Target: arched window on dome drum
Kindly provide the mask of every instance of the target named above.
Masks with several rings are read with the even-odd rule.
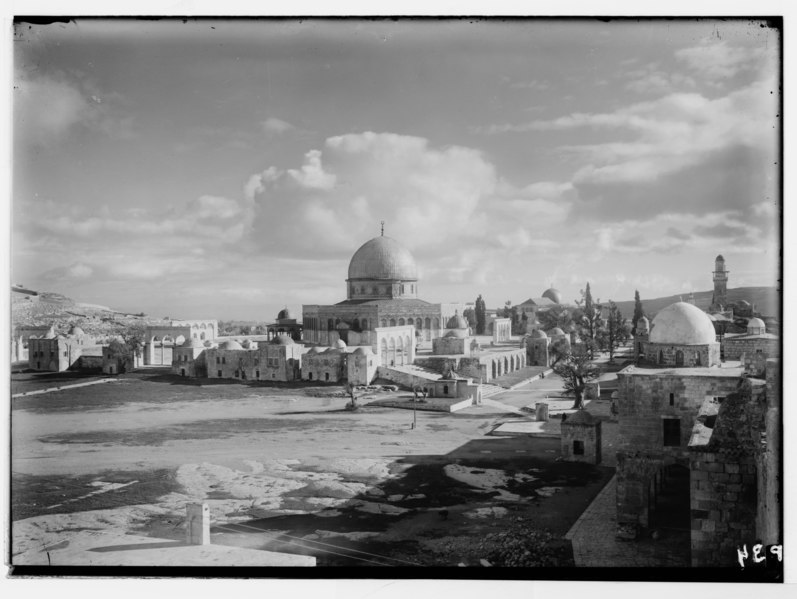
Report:
[[[407,325],[410,326],[414,326],[414,322],[413,318],[409,318],[408,320],[407,318]]]
[[[695,352],[694,361],[695,366],[702,366],[700,354],[699,352]]]
[[[405,285],[403,284],[401,284],[401,294],[404,294],[405,292]]]
[[[405,326],[405,320],[404,318],[400,318],[399,321],[399,326]]]
[[[388,326],[386,318],[381,320],[381,325],[382,327],[386,327]]]
[[[683,351],[679,350],[676,353],[675,358],[675,362],[676,366],[683,366],[684,364],[684,355]]]
[[[361,324],[361,330],[366,331],[364,330],[368,330],[368,323],[367,319],[362,319]]]
[[[427,329],[431,329],[431,319],[427,317],[425,320],[425,328]]]
[[[360,326],[359,321],[357,318],[355,318],[352,323],[352,328],[354,331],[358,331],[360,330]]]
[[[659,364],[663,364],[664,362],[664,357],[663,350],[659,350],[658,357],[658,362]]]
[[[391,327],[395,327],[396,325],[396,320],[394,319],[390,319],[390,325]]]

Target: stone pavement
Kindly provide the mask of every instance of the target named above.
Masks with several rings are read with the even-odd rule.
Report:
[[[620,541],[615,538],[616,528],[616,475],[607,484],[564,537],[572,541],[575,565],[581,567],[689,567],[690,553],[688,531],[663,531],[660,540],[645,539],[636,541]]]

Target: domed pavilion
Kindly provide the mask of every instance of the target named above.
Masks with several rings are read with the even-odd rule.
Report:
[[[653,319],[647,341],[642,342],[645,361],[651,364],[672,367],[701,367],[720,366],[720,345],[716,338],[715,328],[707,314],[692,304],[684,302],[676,302],[661,310]]]

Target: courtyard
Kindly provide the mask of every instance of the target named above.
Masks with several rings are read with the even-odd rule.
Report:
[[[69,565],[70,551],[92,536],[113,546],[120,535],[133,534],[160,540],[182,540],[186,503],[203,501],[210,506],[212,543],[315,556],[319,566],[397,566],[572,565],[572,551],[565,535],[613,474],[613,468],[560,462],[559,439],[528,436],[497,437],[488,435],[498,424],[519,418],[493,403],[469,408],[455,414],[402,410],[367,405],[371,400],[406,397],[407,391],[384,391],[361,397],[359,411],[348,412],[342,387],[189,380],[169,374],[166,369],[150,368],[118,377],[114,382],[15,398],[12,405],[12,560],[15,565]],[[552,376],[490,398],[515,410],[544,399],[564,406],[569,400],[561,397],[561,382]],[[38,381],[14,380],[15,393],[43,387]],[[529,547],[547,548],[536,554]],[[521,532],[526,545],[515,539]]]

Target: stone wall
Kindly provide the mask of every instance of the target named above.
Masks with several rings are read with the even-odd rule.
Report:
[[[82,354],[75,364],[74,366],[79,370],[89,372],[101,372],[103,369],[103,361],[104,359],[102,355],[90,355]]]
[[[736,545],[751,544],[755,539],[755,524],[757,487],[755,461],[750,457],[741,458],[718,452],[694,452],[690,458],[691,532],[691,566],[696,567],[719,566],[736,566]]]
[[[423,387],[430,389],[435,379],[428,378],[418,375],[393,369],[385,366],[379,366],[377,370],[377,377],[390,381],[404,388],[411,389],[416,386]]]
[[[561,425],[561,450],[563,460],[582,462],[593,464],[600,464],[602,458],[601,453],[601,422],[597,421],[593,424],[580,424],[563,421]],[[575,452],[575,442],[581,443],[584,451],[580,454]]]
[[[756,527],[757,537],[766,545],[783,543],[782,520],[782,469],[781,450],[782,446],[781,433],[782,429],[781,408],[782,404],[781,385],[781,369],[779,360],[769,359],[767,363],[766,374],[766,396],[765,433],[763,442],[759,443],[756,457],[758,477],[758,510],[756,516]]]
[[[776,358],[780,356],[780,339],[776,337],[752,336],[743,335],[736,337],[725,337],[723,341],[723,351],[726,360],[739,360],[743,354],[751,355],[759,352],[764,354],[771,358]]]
[[[716,342],[702,345],[676,345],[647,342],[643,344],[644,356],[644,362],[651,365],[664,366],[691,367],[704,367],[719,366],[721,361],[720,356],[720,344]],[[682,356],[682,364],[678,359],[679,351]]]
[[[740,358],[741,363],[745,373],[750,376],[759,377],[765,376],[768,361],[769,357],[764,353],[754,353],[750,354],[744,353]]]
[[[671,371],[664,371],[660,374],[635,374],[634,366],[618,373],[618,396],[617,403],[620,436],[623,444],[635,448],[663,449],[663,418],[680,418],[681,438],[680,447],[685,447],[689,440],[694,422],[701,405],[707,396],[724,397],[736,390],[739,378],[730,373],[726,374],[691,376],[679,376]]]
[[[308,353],[303,356],[301,367],[301,379],[310,381],[331,382],[336,383],[345,380],[348,375],[347,356],[346,352],[338,350],[333,350],[316,353]]]
[[[369,385],[376,377],[377,371],[379,364],[379,360],[378,356],[372,353],[364,354],[365,355],[354,352],[348,355],[347,364],[347,377],[349,382],[354,385]]]

